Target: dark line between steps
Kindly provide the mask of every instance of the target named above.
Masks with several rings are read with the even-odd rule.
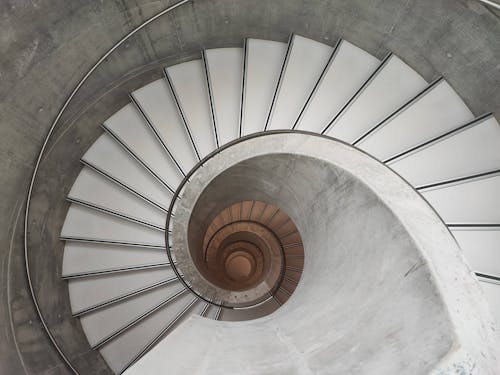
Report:
[[[398,116],[420,100],[424,97],[435,88],[442,82],[444,82],[443,77],[439,77],[431,83],[425,88],[416,95],[401,106],[384,119],[356,139],[352,144],[354,146],[385,126],[390,121]]]
[[[171,160],[172,160],[176,167],[184,177],[186,176],[186,172],[185,172],[168,147],[153,123],[149,118],[144,110],[136,99],[133,95],[133,92],[129,96],[131,101],[142,116],[146,123],[149,127],[168,155]]]
[[[361,86],[354,94],[344,105],[336,115],[332,119],[321,132],[320,135],[325,135],[325,133],[335,126],[334,124],[340,116],[342,116],[345,112],[354,102],[369,85],[388,63],[393,56],[390,52],[381,62],[375,70]]]
[[[114,304],[147,292],[162,286],[164,286],[174,282],[179,282],[176,276],[171,277],[171,278],[164,280],[158,282],[135,290],[116,297],[102,302],[91,306],[73,313],[73,317],[79,317],[92,312],[96,311]]]
[[[269,123],[275,110],[276,100],[279,94],[283,81],[284,73],[288,64],[293,43],[296,34],[291,33],[288,43],[287,48],[283,62],[275,89],[273,95],[268,113],[266,118],[265,125],[263,130],[266,131],[268,130]]]

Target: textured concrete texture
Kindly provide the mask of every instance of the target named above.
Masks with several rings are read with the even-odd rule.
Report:
[[[308,134],[266,134],[229,147],[205,163],[185,191],[180,205],[186,210],[204,211],[209,215],[215,208],[205,204],[198,206],[198,199],[216,206],[248,199],[268,202],[285,210],[297,226],[302,236],[305,252],[304,272],[299,286],[285,305],[269,316],[249,322],[216,322],[193,316],[137,363],[127,374],[160,374],[165,367],[175,374],[415,374],[499,374],[500,366],[497,350],[499,343],[491,316],[477,281],[464,261],[462,253],[446,226],[422,197],[401,178],[384,165],[350,146],[334,140]],[[187,243],[188,232],[185,228],[183,238]]]
[[[35,209],[30,221],[33,273],[42,308],[58,340],[82,373],[109,373],[98,353],[91,352],[77,323],[69,314],[69,301],[59,274],[62,247],[57,237],[65,212],[64,194],[77,174],[79,157],[100,132],[99,124],[128,101],[126,93],[161,76],[160,65],[168,65],[198,57],[201,48],[240,45],[243,37],[255,37],[286,41],[290,31],[332,44],[339,36],[347,39],[379,57],[392,50],[428,79],[443,74],[477,114],[491,110],[500,118],[500,46],[498,42],[500,23],[498,15],[473,0],[378,0],[368,2],[364,0],[272,0],[195,0],[157,21],[120,48],[93,76],[77,96],[57,129],[42,168],[42,178],[38,179]],[[89,0],[5,0],[0,3],[0,174],[2,178],[0,208],[0,263],[2,268],[0,283],[0,374],[56,374],[68,372],[46,338],[27,292],[22,253],[22,212],[29,178],[38,150],[55,114],[77,82],[108,48],[134,27],[172,2],[165,0],[121,0],[111,1]]]

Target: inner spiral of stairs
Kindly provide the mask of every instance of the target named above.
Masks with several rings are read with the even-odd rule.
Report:
[[[301,237],[294,223],[284,211],[274,205],[259,201],[249,200],[235,203],[222,210],[210,223],[203,239],[202,256],[194,256],[196,266],[208,281],[221,288],[233,291],[246,291],[241,298],[247,301],[258,298],[263,298],[267,295],[274,295],[278,290],[283,292],[280,296],[280,303],[284,303],[293,292],[298,282],[303,266],[303,249]],[[285,252],[284,246],[288,238],[298,244],[293,255]],[[285,276],[287,269],[296,269],[296,277]]]

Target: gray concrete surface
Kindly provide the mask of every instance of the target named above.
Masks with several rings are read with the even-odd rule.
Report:
[[[61,244],[56,240],[64,205],[61,194],[76,176],[79,157],[100,131],[98,125],[127,101],[126,92],[160,76],[159,63],[171,64],[195,57],[202,47],[240,45],[242,37],[258,37],[285,41],[289,33],[293,32],[332,44],[341,36],[381,58],[390,48],[428,79],[442,73],[477,114],[490,110],[500,115],[500,47],[498,40],[500,25],[499,16],[473,0],[390,0],[362,1],[284,0],[262,1],[196,0],[191,4],[160,20],[131,40],[104,64],[78,95],[57,131],[44,167],[47,180],[39,180],[40,202],[31,222],[37,224],[29,232],[46,242],[33,253],[36,289],[41,292],[42,307],[63,345],[83,373],[109,373],[97,353],[90,351],[77,322],[67,315],[69,308],[67,295],[55,295],[54,290],[63,291],[58,276]],[[0,257],[1,270],[0,289],[0,374],[62,374],[68,372],[52,349],[41,328],[27,292],[22,259],[22,212],[28,181],[37,152],[55,114],[78,80],[108,48],[136,25],[168,5],[172,1],[144,0],[89,1],[73,0],[8,0],[0,2],[0,173],[1,178]]]
[[[248,322],[215,322],[194,315],[138,362],[126,375],[159,374],[166,368],[176,374],[402,374],[499,374],[500,366],[497,349],[500,342],[480,286],[464,259],[462,252],[445,225],[423,198],[407,183],[383,164],[343,143],[313,135],[292,133],[267,135],[242,142],[223,151],[211,159],[194,175],[184,192],[180,207],[202,219],[231,203],[243,200],[260,200],[280,207],[288,213],[302,235],[305,257],[302,279],[288,302],[270,316]],[[186,225],[173,234],[187,246],[190,235]]]

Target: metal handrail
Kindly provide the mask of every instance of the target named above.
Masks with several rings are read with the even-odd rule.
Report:
[[[496,9],[500,10],[500,4],[494,1],[490,0],[477,0],[480,2],[484,4],[492,7]]]
[[[117,49],[139,31],[162,16],[169,13],[175,9],[194,0],[181,0],[156,14],[132,30],[111,47],[89,70],[80,80],[68,97],[60,109],[50,127],[45,138],[35,163],[28,190],[26,201],[24,220],[24,260],[28,285],[31,297],[37,314],[42,324],[42,326],[49,339],[59,355],[68,367],[74,374],[78,374],[78,372],[59,346],[54,337],[50,331],[42,313],[33,287],[33,283],[31,277],[28,253],[28,224],[30,205],[34,184],[39,168],[50,138],[65,111],[75,96],[83,85],[97,68]]]

